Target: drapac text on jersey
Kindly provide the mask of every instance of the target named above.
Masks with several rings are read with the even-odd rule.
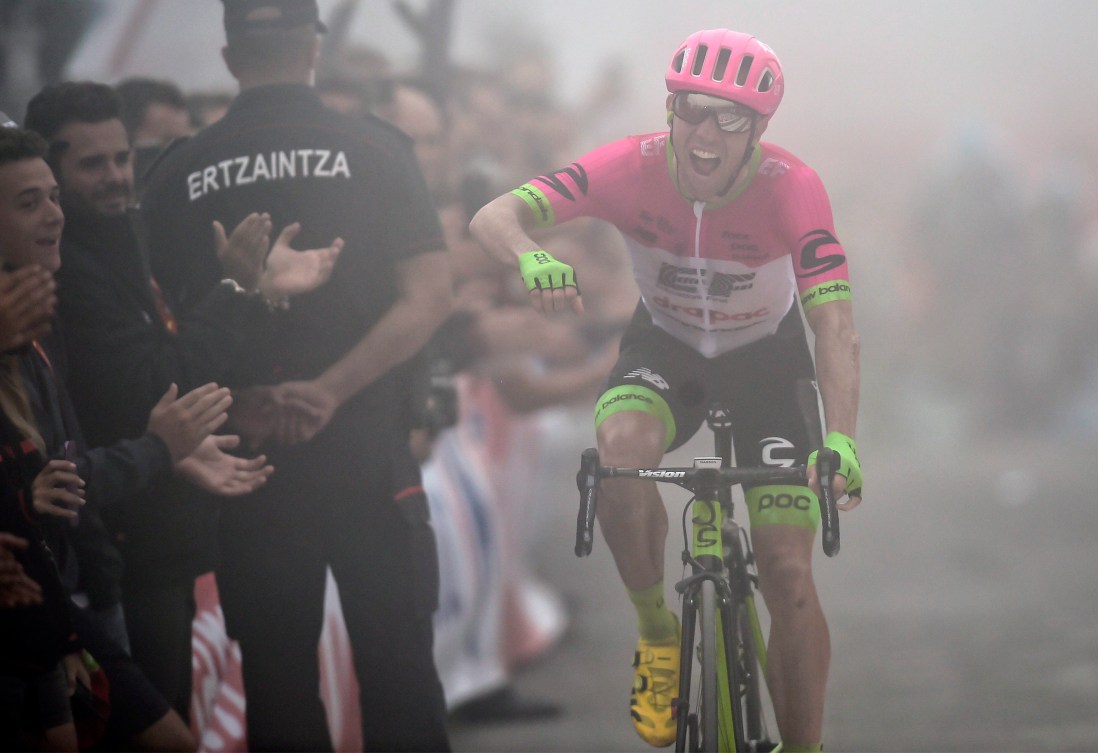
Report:
[[[304,148],[292,150],[283,150],[225,159],[190,173],[187,177],[189,200],[194,201],[211,192],[264,181],[287,180],[301,177],[326,178],[351,178],[346,152],[323,149]]]

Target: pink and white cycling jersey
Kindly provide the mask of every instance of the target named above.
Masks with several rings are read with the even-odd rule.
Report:
[[[750,177],[745,186],[718,204],[686,201],[673,181],[667,132],[631,137],[600,147],[562,170],[535,179],[512,192],[530,205],[541,228],[581,216],[598,217],[615,225],[624,234],[642,299],[656,325],[708,358],[738,348],[776,332],[798,293],[805,312],[823,303],[851,298],[845,252],[834,235],[832,214],[826,192],[816,173],[787,151],[766,142],[757,147],[747,168]]]

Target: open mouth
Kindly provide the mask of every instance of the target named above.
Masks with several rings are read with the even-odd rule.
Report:
[[[690,159],[693,170],[699,174],[707,177],[717,170],[721,162],[720,158],[714,153],[695,148],[690,153]]]

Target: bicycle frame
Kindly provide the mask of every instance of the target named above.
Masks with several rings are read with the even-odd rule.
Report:
[[[692,573],[674,586],[682,596],[682,656],[679,695],[672,703],[678,722],[676,751],[687,751],[688,738],[698,733],[696,720],[689,707],[696,633],[700,628],[703,658],[707,652],[718,671],[702,669],[702,708],[718,708],[718,714],[702,713],[701,739],[707,750],[743,750],[761,740],[758,674],[766,673],[766,650],[754,598],[755,579],[748,568],[751,561],[750,546],[732,517],[731,487],[737,484],[807,484],[805,466],[740,468],[731,467],[731,430],[720,414],[710,416],[718,457],[696,458],[693,468],[614,468],[601,466],[596,448],[584,450],[576,482],[581,494],[575,550],[576,556],[586,556],[592,549],[598,482],[604,478],[637,478],[675,484],[693,492],[687,510],[692,512],[692,533],[687,535],[685,521],[683,562],[692,566]],[[821,449],[817,455],[821,492],[820,499],[823,549],[829,557],[838,553],[840,543],[836,502],[829,491],[839,458],[833,450]],[[740,688],[747,688],[748,720],[739,701]],[[737,632],[747,655],[741,667]]]

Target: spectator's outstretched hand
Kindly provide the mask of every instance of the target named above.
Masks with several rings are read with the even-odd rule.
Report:
[[[78,475],[75,463],[67,460],[55,459],[49,461],[33,482],[33,508],[39,514],[71,519],[75,519],[78,515],[77,509],[85,503],[84,481]]]
[[[227,236],[223,225],[215,220],[213,224],[217,256],[221,264],[224,276],[235,281],[246,290],[255,290],[263,273],[270,242],[271,220],[269,214],[251,213]]]
[[[314,290],[328,281],[344,243],[341,238],[336,238],[328,247],[298,251],[292,248],[291,243],[301,230],[300,223],[294,223],[283,229],[267,257],[265,270],[258,284],[259,290],[268,301],[284,301],[290,297]]]
[[[238,496],[251,493],[263,485],[274,470],[273,466],[268,465],[264,454],[254,458],[241,458],[228,453],[240,445],[240,437],[235,435],[211,435],[201,442],[195,451],[175,465],[177,474],[206,491],[223,496]]]
[[[57,305],[56,284],[51,273],[40,266],[31,265],[19,268],[13,272],[0,272],[0,352],[23,346],[45,335],[50,331],[51,321]]]
[[[6,532],[0,532],[0,608],[10,608],[42,604],[42,590],[39,584],[28,576],[15,556],[15,552],[26,550],[28,544],[27,540]]]
[[[209,383],[195,389],[181,397],[177,397],[178,387],[173,383],[150,413],[148,430],[160,436],[167,446],[174,464],[193,453],[204,440],[221,426],[228,418],[227,411],[232,403],[232,397],[228,388],[221,388],[215,383]]]

